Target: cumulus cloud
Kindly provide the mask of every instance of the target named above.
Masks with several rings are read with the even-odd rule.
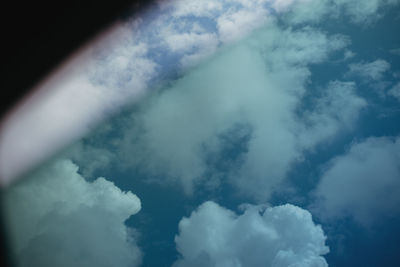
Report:
[[[235,186],[239,192],[259,200],[266,200],[284,179],[292,163],[300,159],[304,151],[333,136],[342,129],[351,129],[353,124],[365,102],[355,94],[355,84],[336,81],[329,84],[321,91],[321,97],[315,100],[316,105],[300,115],[296,111],[307,88],[306,84],[310,76],[309,64],[315,64],[325,61],[331,52],[344,48],[348,43],[347,38],[339,35],[330,36],[308,27],[294,31],[281,29],[275,25],[269,25],[250,38],[222,51],[214,58],[200,65],[153,96],[128,117],[124,119],[119,140],[113,143],[113,151],[117,151],[119,162],[123,162],[128,168],[137,168],[154,177],[161,177],[163,182],[170,181],[179,182],[188,194],[197,186],[212,181],[216,185],[221,182],[211,158],[219,158],[226,146],[220,136],[236,136],[237,131],[247,132],[248,138],[240,162],[225,162],[231,166],[224,174],[228,176],[228,182]],[[242,142],[236,137],[232,137],[233,142]]]
[[[377,81],[381,80],[383,77],[385,72],[386,72],[390,69],[390,65],[387,61],[380,59],[370,62],[363,62],[351,64],[349,66],[349,74],[354,74],[358,75],[363,78],[370,80]]]
[[[79,138],[100,121],[118,110],[127,103],[139,98],[157,74],[173,71],[183,66],[191,66],[203,58],[214,53],[220,42],[217,32],[211,30],[203,25],[201,17],[210,16],[216,20],[230,8],[217,1],[203,1],[189,4],[185,1],[171,1],[169,8],[154,9],[138,18],[124,23],[118,22],[106,32],[77,53],[34,89],[35,93],[26,100],[2,122],[0,132],[0,181],[4,184],[33,167],[73,140]],[[248,31],[263,23],[247,19],[242,21],[237,14],[234,21],[239,21],[242,29],[236,32]],[[179,53],[178,57],[174,59],[175,53]],[[192,19],[184,19],[190,15]],[[187,24],[191,24],[189,28],[185,28]]]
[[[352,217],[359,222],[365,225],[370,225],[373,223],[397,214],[400,212],[398,205],[400,198],[400,138],[380,137],[378,138],[369,138],[365,141],[353,144],[347,153],[333,159],[324,173],[316,190],[316,199],[315,206],[322,218],[342,218],[348,216]]]
[[[222,1],[202,1],[188,4],[184,1],[168,1],[160,2],[160,9],[169,15],[160,17],[151,23],[153,28],[157,29],[154,33],[150,34],[152,43],[159,43],[162,48],[164,42],[170,54],[174,54],[178,53],[180,58],[179,61],[182,67],[191,66],[214,53],[217,48],[241,39],[273,18],[269,13],[270,8],[266,1],[254,1],[240,0],[228,1],[224,0]]]
[[[180,58],[179,63],[182,66],[191,66],[202,59],[215,53],[219,44],[218,37],[216,33],[208,31],[196,21],[192,21],[190,24],[191,29],[182,31],[177,23],[171,22],[167,23],[163,22],[159,34],[161,37],[160,43],[165,43],[171,54],[178,54]]]
[[[123,192],[111,182],[103,178],[99,178],[92,182],[88,182],[77,172],[79,168],[68,159],[59,159],[49,164],[19,183],[8,189],[3,197],[4,219],[8,229],[12,251],[18,266],[66,266],[86,266],[138,266],[141,261],[141,252],[134,240],[134,229],[128,228],[124,223],[130,216],[136,214],[142,208],[139,198],[130,192]]]
[[[36,93],[5,120],[1,125],[0,142],[0,177],[3,182],[19,175],[34,166],[71,141],[82,136],[95,124],[123,106],[129,101],[135,100],[158,77],[164,78],[165,74],[188,66],[192,66],[216,52],[218,48],[246,36],[266,23],[272,23],[278,18],[284,18],[289,25],[307,22],[316,22],[328,17],[336,17],[343,13],[349,16],[358,23],[376,18],[381,10],[385,7],[397,4],[398,0],[376,0],[368,1],[334,0],[228,0],[216,1],[204,0],[191,3],[184,1],[162,1],[151,11],[132,21],[117,24],[108,31],[107,37],[97,39],[101,45],[89,45],[56,71],[52,78],[38,85]],[[34,129],[28,122],[36,122]],[[29,137],[24,134],[30,132]],[[47,145],[50,139],[51,146]],[[41,154],[35,155],[40,150]],[[45,147],[49,149],[37,149]]]
[[[256,206],[247,206],[243,214],[239,215],[210,201],[202,204],[193,212],[189,218],[184,217],[179,224],[179,233],[175,238],[176,246],[181,257],[174,263],[173,267],[184,266],[296,266],[328,266],[323,256],[329,252],[329,248],[325,244],[326,238],[320,226],[314,224],[311,214],[305,210],[289,204],[263,209]]]
[[[176,52],[176,47],[186,50],[190,50],[190,54],[183,57],[191,57],[192,64],[213,53],[204,53],[205,45],[200,45],[193,50],[193,42],[184,41],[191,35],[193,41],[199,39],[199,44],[204,42],[204,38],[212,35],[211,47],[219,47],[240,39],[266,24],[271,23],[278,19],[283,19],[289,25],[295,25],[301,23],[317,22],[324,18],[337,18],[344,14],[352,19],[356,23],[363,23],[379,18],[378,11],[385,7],[396,4],[397,0],[393,1],[379,0],[370,1],[328,0],[274,0],[270,1],[264,0],[230,0],[212,1],[208,0],[189,4],[179,1],[166,1],[159,4],[161,11],[168,12],[169,16],[161,16],[151,24],[158,34],[152,36],[153,43],[166,41],[172,52]],[[194,34],[194,25],[201,25],[205,31],[201,37]],[[171,38],[170,33],[171,27],[175,32]],[[183,67],[189,64],[181,59]],[[172,39],[177,41],[171,45]]]
[[[264,24],[268,21],[269,17],[269,13],[267,9],[258,7],[251,8],[240,9],[234,12],[228,9],[229,12],[223,14],[217,18],[217,27],[221,42],[228,43],[239,39],[249,33],[253,30]]]
[[[389,50],[389,52],[397,56],[400,56],[400,48],[397,48]]]

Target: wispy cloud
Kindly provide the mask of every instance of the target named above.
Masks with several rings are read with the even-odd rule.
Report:
[[[384,76],[385,72],[387,72],[390,68],[390,64],[386,61],[382,59],[377,59],[377,60],[370,62],[363,62],[351,64],[349,64],[349,73],[347,74],[354,75],[358,75],[365,79],[376,81],[377,81],[381,80]]]
[[[333,159],[324,173],[316,191],[317,201],[316,199],[315,206],[321,217],[326,219],[333,218],[343,218],[348,216],[367,226],[386,219],[400,212],[398,205],[400,193],[400,170],[399,166],[400,152],[400,138],[381,137],[379,138],[369,138],[362,142],[354,143],[346,153]]]

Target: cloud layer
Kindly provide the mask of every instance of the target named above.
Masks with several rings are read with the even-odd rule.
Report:
[[[329,252],[329,248],[325,244],[326,238],[320,226],[313,223],[311,214],[307,211],[290,204],[263,209],[256,206],[248,206],[244,208],[244,213],[239,215],[213,202],[205,202],[194,211],[189,218],[183,218],[179,224],[179,234],[175,238],[176,245],[181,258],[174,263],[173,267],[186,266],[233,266],[237,267],[264,266],[329,266],[322,256]]]
[[[88,182],[77,173],[78,167],[69,160],[59,159],[44,167],[39,171],[8,190],[4,197],[4,218],[7,226],[13,253],[18,266],[34,266],[49,267],[56,266],[65,267],[76,266],[80,267],[103,266],[138,266],[141,261],[141,252],[135,243],[133,234],[135,230],[125,226],[124,221],[141,210],[140,198],[130,192],[123,192],[111,182],[103,178],[99,178],[92,182]]]

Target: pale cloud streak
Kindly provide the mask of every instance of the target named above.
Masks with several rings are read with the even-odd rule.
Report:
[[[390,70],[390,64],[386,61],[381,59],[377,59],[377,60],[370,62],[366,62],[354,63],[349,65],[349,74],[358,75],[365,79],[371,80],[374,81],[378,81],[382,79],[386,71]]]

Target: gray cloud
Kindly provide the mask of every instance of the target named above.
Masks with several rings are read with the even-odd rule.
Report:
[[[136,214],[142,208],[139,198],[130,192],[123,192],[111,182],[103,178],[99,178],[92,182],[87,182],[82,176],[77,173],[78,167],[69,160],[59,159],[49,164],[20,183],[8,189],[3,197],[4,217],[10,239],[11,247],[17,266],[36,266],[47,267],[58,266],[62,267],[79,266],[85,267],[96,266],[138,266],[141,261],[141,252],[134,240],[134,229],[128,228],[124,223],[130,216]]]
[[[315,225],[309,212],[290,204],[263,209],[256,206],[246,206],[243,214],[239,215],[213,202],[205,202],[187,218],[183,218],[179,224],[179,233],[175,238],[177,249],[182,257],[174,263],[173,267],[186,266],[235,266],[239,267],[258,266],[328,266],[325,260],[322,256],[329,252],[329,248],[325,244],[326,238],[320,226]]]

